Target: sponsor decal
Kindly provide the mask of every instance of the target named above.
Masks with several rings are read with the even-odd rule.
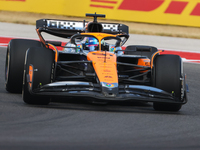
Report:
[[[36,0],[0,0],[0,10],[11,11],[17,11],[28,12],[49,14],[64,15],[78,17],[85,17],[85,10],[92,13],[96,12],[99,14],[106,14],[106,19],[117,20],[130,21],[147,23],[162,24],[176,25],[185,26],[200,27],[200,0],[78,0],[78,3],[74,3],[74,1],[66,0],[57,0],[55,4],[55,0],[48,0],[48,4],[46,1]],[[83,27],[83,23],[79,23],[74,21],[66,22],[62,21],[58,22],[55,20],[50,20],[53,22],[49,22],[49,26],[54,28],[76,30],[81,30]],[[105,29],[116,31],[118,30],[118,27],[112,27],[112,29],[106,25]],[[65,9],[66,6],[69,6],[69,8]],[[7,3],[15,3],[12,5]]]
[[[110,70],[106,69],[102,71],[106,72],[112,72]]]
[[[90,4],[90,7],[103,8],[108,9],[112,9],[115,7],[113,5],[115,5],[119,2],[115,0],[116,1],[104,0],[92,0],[90,1],[95,3],[94,4]],[[107,5],[107,4],[111,4],[111,5]]]
[[[169,5],[165,12],[166,13],[177,14],[181,14],[185,8],[187,6],[188,2],[176,1],[172,1]]]
[[[114,56],[111,54],[106,54],[93,52],[92,54],[95,55],[108,56]]]
[[[102,8],[107,9],[114,9],[130,11],[134,11],[149,12],[156,10],[161,7],[166,3],[169,2],[169,3],[167,8],[161,13],[168,14],[182,14],[183,12],[190,3],[194,3],[194,6],[189,15],[196,16],[200,16],[200,1],[198,0],[192,2],[189,0],[184,0],[180,1],[176,0],[125,0],[120,1],[112,0],[90,0],[91,4],[90,3],[90,7]],[[168,1],[172,1],[170,2]]]
[[[97,34],[99,35],[95,35],[100,38],[100,37],[104,37],[103,36],[102,34]]]
[[[103,59],[101,58],[105,59],[105,57],[96,57],[101,59]],[[110,59],[110,57],[106,57],[106,59]]]
[[[111,52],[115,52],[116,48],[113,46],[111,46],[110,51]]]
[[[121,4],[118,9],[125,10],[141,11],[152,11],[156,9],[162,5],[165,0],[123,0],[123,2]]]
[[[112,76],[106,76],[103,78],[112,78]]]
[[[108,83],[107,82],[106,87],[114,87],[114,84]]]
[[[79,48],[82,48],[82,44],[77,44],[78,49]]]
[[[200,16],[200,3],[198,3],[193,10],[190,15],[196,16]]]
[[[82,48],[82,44],[77,44],[77,46],[78,48]],[[80,50],[81,49],[76,49],[76,52],[80,52]]]
[[[47,20],[47,26],[53,28],[63,29],[74,30],[81,30],[83,28],[83,24],[80,22],[66,21],[52,20]]]
[[[125,10],[142,11],[151,11],[159,7],[164,1],[165,0],[123,0],[119,6],[118,9],[121,10]],[[117,6],[118,6],[119,1],[113,0],[115,1],[111,0],[91,0],[92,4],[90,4],[90,7],[102,8],[109,9],[113,9]]]

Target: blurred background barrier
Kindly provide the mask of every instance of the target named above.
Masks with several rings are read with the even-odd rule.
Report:
[[[107,19],[115,20],[130,21],[148,23],[174,25],[189,26],[196,27],[200,27],[200,0],[0,0],[0,10],[11,11],[15,11],[28,12],[50,14],[63,15],[77,17],[85,17],[85,13],[93,13],[95,12],[101,14],[106,14]]]

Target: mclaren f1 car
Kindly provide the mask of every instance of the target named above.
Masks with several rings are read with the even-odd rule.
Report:
[[[91,22],[81,21],[57,20],[45,19],[37,20],[36,25],[36,30],[39,36],[40,40],[18,39],[12,39],[8,45],[5,68],[5,79],[6,91],[11,92],[18,93],[22,91],[23,101],[28,104],[49,104],[52,98],[61,97],[66,99],[70,97],[82,98],[83,97],[99,102],[120,101],[130,101],[153,102],[153,106],[155,110],[168,111],[179,111],[182,105],[187,102],[186,83],[186,78],[183,71],[183,66],[182,59],[177,55],[160,55],[160,52],[156,47],[140,45],[131,45],[122,50],[122,47],[129,38],[128,26],[123,24],[107,23],[101,23],[97,21],[97,17],[105,17],[105,15],[96,14],[85,14],[95,19]],[[42,36],[42,32],[64,38],[71,38],[67,44],[62,46],[61,42],[53,41],[47,41]],[[59,51],[58,47],[63,47]]]

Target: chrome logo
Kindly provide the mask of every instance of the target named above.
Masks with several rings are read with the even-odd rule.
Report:
[[[114,87],[114,84],[108,83],[107,82],[106,87]]]
[[[116,49],[113,45],[110,49],[111,52],[115,52]]]

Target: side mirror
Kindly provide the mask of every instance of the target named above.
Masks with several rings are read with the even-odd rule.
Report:
[[[120,46],[123,46],[129,38],[129,35],[125,34],[121,34],[123,35],[119,35],[117,36],[121,38],[121,41]],[[123,38],[123,39],[122,40],[122,38]]]

